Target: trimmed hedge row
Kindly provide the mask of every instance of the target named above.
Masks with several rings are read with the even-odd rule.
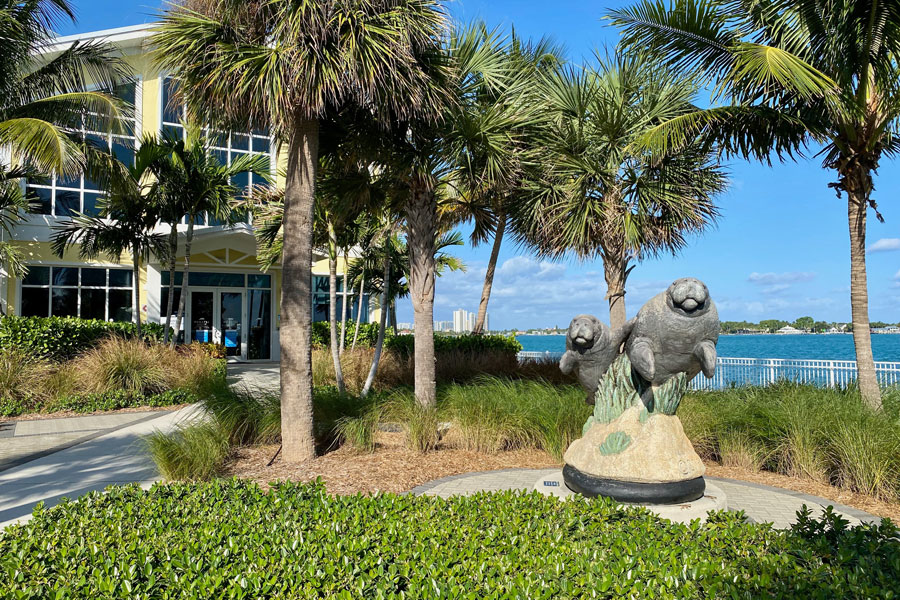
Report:
[[[151,407],[161,407],[198,402],[197,395],[189,390],[179,389],[174,389],[155,394],[131,394],[123,390],[118,390],[111,392],[84,394],[74,394],[54,399],[39,408],[40,413],[50,413],[68,411],[78,413],[86,413],[116,410],[126,408]],[[13,417],[32,412],[24,402],[16,400],[0,401],[0,416]]]
[[[98,341],[111,335],[130,337],[136,337],[136,325],[132,323],[110,322],[77,318],[0,316],[0,348],[15,347],[32,354],[56,360],[70,359],[94,346]],[[157,341],[162,339],[164,329],[162,325],[151,323],[142,323],[142,339]]]
[[[464,354],[498,353],[517,354],[523,348],[514,336],[490,335],[473,335],[451,336],[435,334],[434,339],[436,353],[445,353],[456,352]],[[414,350],[414,335],[407,334],[394,336],[385,342],[385,348],[402,356],[410,356]]]
[[[326,321],[318,321],[312,323],[312,346],[315,348],[325,348],[329,347],[330,341],[330,324]],[[357,341],[357,347],[374,347],[377,340],[378,330],[378,323],[361,323],[359,334]],[[355,322],[349,319],[346,324],[346,328],[344,332],[345,340],[345,345],[348,349],[352,343],[355,330]],[[386,330],[386,339],[390,339],[394,334],[393,328],[389,327]],[[338,329],[340,332],[340,323],[338,323]]]
[[[788,532],[742,521],[742,514],[714,514],[707,524],[674,525],[637,508],[623,510],[604,500],[563,502],[534,493],[504,492],[446,499],[388,494],[329,496],[322,484],[279,483],[266,492],[252,482],[219,480],[204,484],[155,485],[148,493],[135,486],[109,488],[48,510],[36,508],[33,520],[0,533],[0,597],[19,598],[381,598],[796,598],[895,597],[900,565],[898,530],[889,522],[852,528],[830,511],[819,521],[801,513],[798,524]]]

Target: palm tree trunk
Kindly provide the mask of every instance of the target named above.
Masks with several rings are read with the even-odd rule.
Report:
[[[347,316],[348,312],[347,306],[348,294],[348,251],[344,248],[343,257],[343,261],[342,300],[340,335],[339,355],[342,355],[345,349],[346,331]]]
[[[191,214],[188,219],[188,224],[185,242],[185,256],[183,278],[176,320],[175,334],[176,338],[181,330],[183,319],[185,313],[186,301],[188,294],[191,250],[195,219],[195,215]],[[186,334],[185,341],[189,343]]]
[[[311,330],[312,238],[314,213],[316,168],[318,159],[319,127],[316,120],[298,118],[288,142],[288,162],[286,175],[283,229],[284,234],[282,290],[282,321],[280,333],[281,359],[281,430],[284,461],[295,463],[315,458],[315,442],[313,426],[313,393],[311,355]]]
[[[409,286],[414,312],[414,388],[417,401],[424,408],[434,407],[436,403],[435,360],[433,322],[433,309],[435,286],[435,265],[434,252],[436,229],[436,201],[433,188],[424,182],[419,181],[414,183],[407,211],[408,240],[410,260],[410,279]]]
[[[141,335],[140,295],[140,260],[138,248],[133,248],[133,253],[132,257],[133,263],[133,277],[134,281],[133,290],[133,321],[136,325],[136,335],[139,340]]]
[[[506,215],[502,213],[498,215],[498,221],[495,233],[489,262],[485,276],[480,304],[477,319],[473,331],[473,335],[480,335],[483,330],[494,277],[500,249],[505,231],[506,221]]]
[[[614,329],[622,326],[626,321],[625,288],[627,262],[624,256],[603,254],[603,259],[605,280],[607,284],[607,298],[609,303],[610,327]]]
[[[391,260],[386,243],[383,276],[383,286],[381,302],[381,311],[379,319],[379,329],[377,338],[371,367],[364,385],[360,393],[361,397],[365,398],[369,392],[374,382],[382,353],[385,336],[387,317],[387,308],[389,296],[389,286],[391,271]]]
[[[177,224],[172,222],[169,237],[169,258],[168,262],[169,272],[169,279],[167,305],[165,315],[166,319],[164,337],[164,344],[168,344],[170,335],[171,325],[171,318],[174,301],[175,278],[177,247]],[[173,349],[177,341],[177,332],[172,334],[171,346]]]
[[[334,366],[336,383],[339,393],[344,394],[345,388],[340,359],[339,344],[337,328],[337,290],[336,257],[337,250],[335,242],[335,234],[333,224],[329,219],[328,223],[329,267],[329,311],[330,345]]]
[[[357,344],[361,321],[362,316],[365,275],[365,269],[363,268],[361,275],[359,291],[358,305],[357,316],[354,331],[353,342],[352,340],[351,350],[354,350]]]
[[[850,240],[851,270],[851,309],[859,388],[863,399],[872,409],[881,410],[882,406],[881,395],[876,373],[871,343],[870,326],[868,311],[867,275],[866,264],[866,228],[868,200],[865,186],[857,186],[853,191],[848,191],[848,217]],[[864,179],[868,174],[862,173],[852,179]]]

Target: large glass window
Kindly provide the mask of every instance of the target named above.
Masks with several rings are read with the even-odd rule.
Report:
[[[330,302],[329,285],[329,276],[313,275],[313,321],[325,321],[329,319],[329,306]],[[359,304],[359,294],[350,289],[346,295],[348,306],[348,318],[356,320]],[[337,301],[336,310],[340,319],[344,297],[343,275],[338,274],[337,279]],[[368,294],[364,294],[362,299],[363,303],[362,319],[364,323],[368,321]]]
[[[230,165],[238,156],[250,154],[272,156],[273,142],[268,130],[253,130],[241,133],[234,132],[230,134],[204,128],[205,133],[210,138],[213,154],[221,164]],[[179,83],[173,77],[165,77],[163,87],[163,131],[183,137],[185,133],[183,122],[187,115],[185,105],[176,103],[175,98]],[[250,190],[252,186],[265,183],[262,178],[245,172],[234,177],[231,183],[246,192]],[[200,225],[222,225],[214,219],[208,219],[205,214],[200,220]]]
[[[22,282],[20,315],[43,317],[53,316],[128,322],[132,320],[132,271],[125,269],[31,266]]]
[[[48,177],[30,178],[27,183],[28,194],[36,198],[37,210],[39,214],[69,217],[78,211],[95,217],[99,213],[98,202],[104,195],[98,184],[83,175],[67,176],[54,176]],[[137,105],[136,84],[132,82],[116,88],[115,94],[129,106],[121,118],[122,126],[116,134],[102,133],[93,129],[98,126],[95,118],[89,113],[83,115],[81,128],[74,132],[81,139],[96,147],[111,153],[125,164],[133,165],[135,158],[137,117],[132,107]]]

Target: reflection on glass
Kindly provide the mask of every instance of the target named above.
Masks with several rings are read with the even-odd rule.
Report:
[[[250,327],[249,344],[249,360],[266,360],[271,358],[271,292],[267,290],[260,290],[254,289],[249,292],[249,323]]]
[[[213,313],[213,292],[203,292],[195,291],[190,293],[191,321],[191,340],[204,343],[210,343],[214,342],[212,333]]]
[[[221,322],[220,327],[222,335],[222,341],[226,350],[226,356],[241,356],[241,350],[242,315],[243,301],[243,294],[239,292],[221,292]]]

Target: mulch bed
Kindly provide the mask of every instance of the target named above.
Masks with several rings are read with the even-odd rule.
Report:
[[[561,465],[543,451],[529,449],[513,450],[491,453],[475,452],[439,446],[437,450],[424,454],[407,449],[404,445],[404,433],[378,433],[377,450],[373,453],[359,453],[345,447],[327,453],[310,462],[296,465],[286,463],[279,458],[270,466],[266,466],[278,449],[277,445],[236,449],[222,475],[254,480],[266,489],[271,482],[280,480],[311,481],[320,476],[331,493],[344,495],[357,493],[406,492],[423,483],[452,475],[509,468],[553,468]],[[883,517],[888,517],[900,524],[900,503],[888,502],[818,482],[771,473],[723,466],[707,461],[707,475],[764,484],[818,496]]]

